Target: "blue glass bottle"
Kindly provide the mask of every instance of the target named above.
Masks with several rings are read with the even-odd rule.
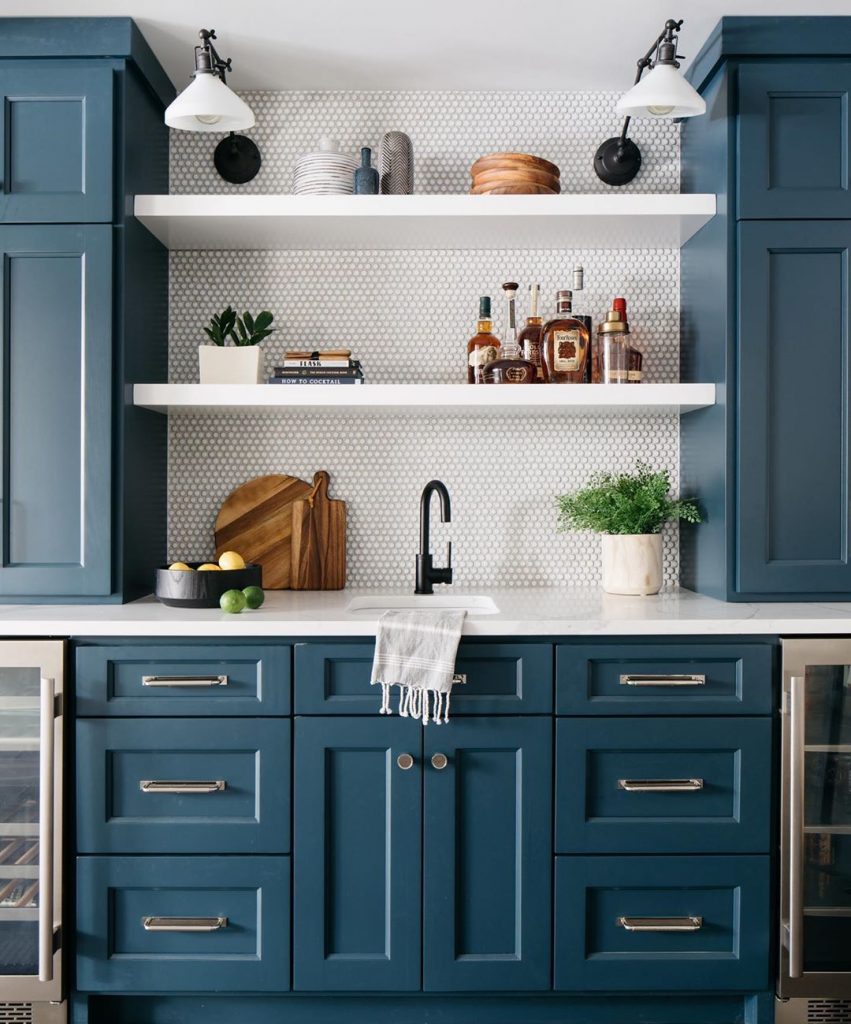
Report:
[[[371,149],[367,147],[361,147],[361,166],[354,171],[354,194],[367,195],[377,194],[379,190],[379,176],[377,170],[371,166]]]

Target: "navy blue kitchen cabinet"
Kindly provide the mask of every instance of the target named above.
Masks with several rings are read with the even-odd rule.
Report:
[[[101,596],[111,591],[112,404],[112,228],[107,225],[4,225],[0,226],[0,256],[3,265],[0,331],[0,373],[4,383],[0,411],[0,439],[6,460],[0,507],[0,594]]]
[[[448,727],[429,727],[424,733],[423,898],[423,982],[426,991],[532,991],[550,988],[552,801],[552,722],[547,718],[475,718],[452,720]]]
[[[167,251],[131,216],[134,193],[168,191],[168,132],[161,118],[175,91],[130,18],[3,19],[0,34],[0,228],[3,317],[0,436],[4,464],[0,562],[0,598],[27,601],[118,601],[151,592],[153,568],[165,558],[166,470],[166,425],[162,417],[132,406],[132,383],[167,378]]]
[[[298,718],[295,723],[293,982],[296,991],[415,991],[421,988],[422,727],[414,719],[378,716],[368,718]]]
[[[848,343],[849,295],[848,244],[851,239],[849,96],[851,89],[851,19],[724,18],[690,68],[688,76],[707,101],[707,115],[682,122],[682,192],[715,192],[719,214],[681,250],[681,380],[716,382],[718,404],[681,420],[681,487],[700,496],[705,523],[681,529],[681,583],[724,600],[847,600],[851,594],[849,554],[848,462],[851,439]]]
[[[0,65],[0,174],[4,175],[0,192],[0,223],[112,222],[113,216],[113,115],[114,71],[108,65],[80,66],[61,60]]]

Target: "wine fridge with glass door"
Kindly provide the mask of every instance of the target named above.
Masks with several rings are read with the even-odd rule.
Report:
[[[66,1019],[63,991],[61,935],[62,888],[62,718],[64,651],[63,641],[0,641],[0,1024],[56,1024]]]
[[[781,835],[778,1000],[776,1007],[776,1024],[851,1024],[851,638],[783,640]]]

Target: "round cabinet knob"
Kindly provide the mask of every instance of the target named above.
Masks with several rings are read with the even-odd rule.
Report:
[[[431,762],[432,766],[437,770],[443,770],[448,765],[448,757],[443,753],[439,752],[432,755]]]
[[[401,753],[397,758],[397,766],[402,770],[408,770],[412,768],[414,763],[414,757],[409,753]]]

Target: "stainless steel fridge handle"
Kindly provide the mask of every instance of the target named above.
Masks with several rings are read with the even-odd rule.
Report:
[[[39,813],[39,875],[38,879],[39,921],[39,982],[49,982],[53,981],[54,933],[54,813],[55,727],[55,681],[51,678],[42,677],[40,683]]]
[[[789,726],[790,733],[789,814],[789,905],[788,948],[789,974],[791,978],[801,978],[803,971],[803,883],[804,811],[805,677],[793,675],[790,679]]]

